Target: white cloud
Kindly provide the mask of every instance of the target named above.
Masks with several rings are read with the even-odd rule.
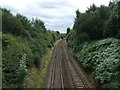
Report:
[[[45,22],[46,27],[49,29],[55,30],[59,30],[61,32],[66,32],[66,28],[68,27],[72,27],[74,21],[75,15],[75,10],[79,9],[82,12],[84,12],[87,8],[88,7],[94,3],[96,4],[94,5],[100,6],[101,4],[104,5],[108,5],[109,1],[110,0],[0,0],[0,6],[11,10],[12,13],[17,14],[15,13],[20,13],[28,17],[28,18],[37,17],[41,19]]]

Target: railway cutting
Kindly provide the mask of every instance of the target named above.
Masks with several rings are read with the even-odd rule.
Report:
[[[61,88],[63,90],[66,88],[80,88],[88,90],[91,88],[94,88],[94,85],[90,82],[81,68],[73,56],[69,49],[65,43],[65,42],[64,38],[63,40],[59,41],[57,45],[54,48],[53,52],[52,59],[49,70],[48,76],[46,82],[47,82],[45,86],[46,86],[46,88],[54,89],[57,88]]]

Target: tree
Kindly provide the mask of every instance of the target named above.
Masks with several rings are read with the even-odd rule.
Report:
[[[2,9],[2,22],[3,32],[7,33],[8,32],[14,34],[18,36],[18,35],[22,35],[22,32],[25,32],[23,30],[23,26],[21,22],[15,17],[11,14],[9,10],[5,9]]]
[[[46,29],[43,21],[37,18],[36,19],[32,19],[32,25],[38,30],[43,31],[41,32],[46,32]]]
[[[118,33],[116,37],[120,39],[120,0],[118,3],[118,21],[117,19],[118,24],[117,22],[118,28],[117,26],[118,30]]]
[[[70,28],[67,28],[67,36],[69,34],[70,30]]]
[[[80,14],[79,8],[76,12],[76,18],[79,18]]]
[[[109,7],[110,9],[110,14],[109,18],[106,22],[105,28],[103,34],[105,38],[108,37],[116,37],[114,38],[119,37],[119,30],[120,32],[119,24],[120,26],[119,15],[118,17],[119,13],[118,15],[119,11],[118,8],[119,10],[118,6],[119,8],[119,1],[116,5],[113,1],[113,3],[111,3]]]
[[[89,7],[88,10],[85,11],[88,13],[95,12],[97,8],[97,7],[94,3],[91,7],[90,5],[90,9]]]
[[[60,32],[58,31],[55,32],[58,34],[60,34]]]
[[[28,18],[20,14],[17,14],[16,17],[19,21],[20,20],[24,27],[24,29],[29,30],[31,29],[31,25],[30,20],[26,19]]]

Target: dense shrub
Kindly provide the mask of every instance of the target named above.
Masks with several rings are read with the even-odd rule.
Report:
[[[120,65],[120,55],[119,57],[120,51],[120,40],[118,40],[113,38],[110,38],[102,40],[89,43],[87,43],[83,46],[82,50],[77,53],[76,55],[77,59],[81,62],[86,71],[90,72],[91,70],[93,73],[93,77],[96,82],[101,83],[103,87],[107,87],[107,88],[109,87],[116,88],[120,87],[119,83],[120,83],[119,75],[120,73],[119,69]]]
[[[22,84],[24,80],[26,73],[27,75],[27,70],[26,63],[28,60],[32,60],[31,55],[32,53],[30,49],[26,43],[19,42],[20,40],[20,38],[17,38],[9,34],[3,34],[3,41],[2,39],[3,45],[3,53],[2,58],[3,56],[3,86],[6,87],[23,87],[23,84]]]
[[[3,52],[2,56],[3,66],[3,87],[18,88],[18,87],[20,88],[25,87],[24,82],[24,80],[27,74],[27,70],[30,68],[35,66],[38,70],[41,63],[41,59],[42,57],[46,52],[47,48],[52,48],[50,47],[54,46],[54,42],[59,39],[59,36],[60,34],[54,31],[46,30],[44,23],[44,22],[39,19],[32,19],[32,21],[27,19],[28,18],[24,16],[19,14],[18,13],[15,17],[9,10],[5,9],[2,9],[2,15],[3,19],[2,21],[3,25],[2,36],[3,34],[2,42],[2,46]]]

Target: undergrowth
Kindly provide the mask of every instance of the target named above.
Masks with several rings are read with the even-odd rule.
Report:
[[[120,76],[120,69],[119,71],[120,65],[120,40],[112,38],[107,38],[109,39],[105,39],[92,42],[89,43],[85,43],[83,47],[76,55],[77,59],[81,62],[84,68],[87,72],[91,72],[94,80],[98,83],[99,83],[100,87],[107,88],[120,88],[120,79],[119,74]]]

